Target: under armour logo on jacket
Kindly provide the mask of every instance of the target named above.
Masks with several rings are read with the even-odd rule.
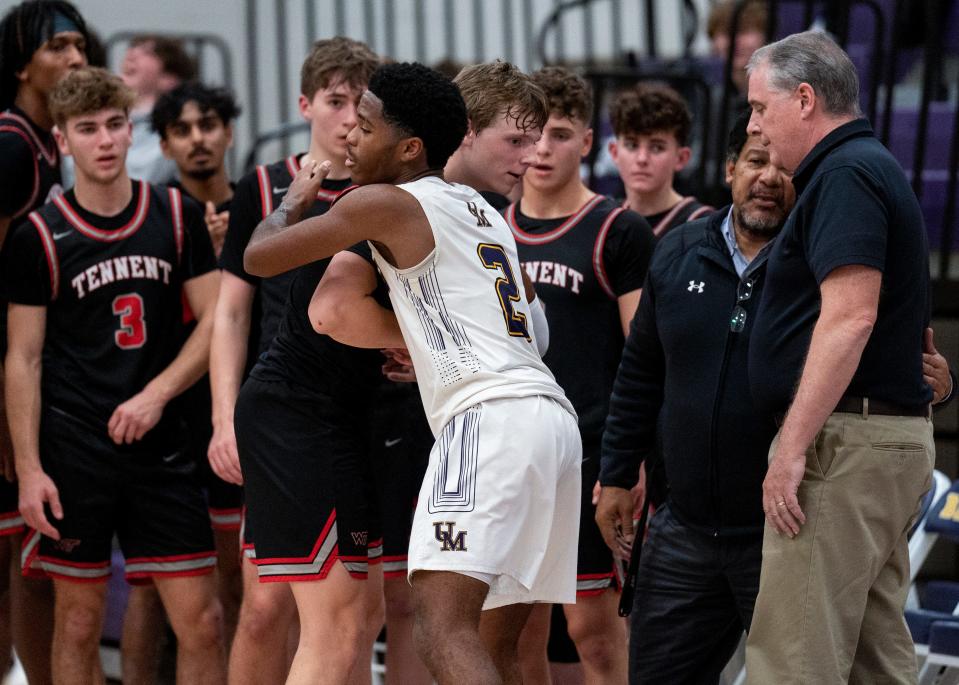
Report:
[[[701,295],[704,291],[705,282],[701,282],[697,283],[695,280],[690,280],[687,290],[692,293],[695,289]]]

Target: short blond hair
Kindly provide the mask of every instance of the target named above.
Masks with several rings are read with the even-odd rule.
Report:
[[[517,126],[524,131],[543,129],[549,117],[549,102],[543,89],[529,76],[510,63],[500,60],[493,62],[467,66],[453,80],[459,88],[465,102],[472,129],[476,134],[493,124],[498,117],[504,116],[515,121]]]
[[[108,109],[118,109],[128,114],[135,100],[134,92],[125,85],[119,77],[102,68],[96,67],[83,67],[70,72],[55,86],[50,94],[48,106],[55,123],[62,128],[70,118],[102,111]]]

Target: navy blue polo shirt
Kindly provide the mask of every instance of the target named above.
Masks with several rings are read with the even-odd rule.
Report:
[[[834,269],[849,265],[865,265],[883,272],[877,321],[846,394],[867,397],[907,407],[921,407],[932,400],[932,390],[923,382],[921,358],[924,330],[930,320],[929,270],[926,234],[919,204],[899,164],[875,137],[867,120],[857,119],[833,130],[805,157],[793,176],[798,201],[772,248],[767,265],[766,281],[751,340],[749,363],[750,384],[757,405],[771,412],[782,413],[788,409],[799,381],[821,304],[819,285]]]

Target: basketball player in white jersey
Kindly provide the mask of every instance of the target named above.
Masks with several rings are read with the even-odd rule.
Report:
[[[531,310],[519,283],[520,273],[515,244],[506,223],[472,188],[444,182],[440,171],[467,131],[463,98],[449,81],[420,65],[398,64],[379,68],[358,107],[358,126],[349,135],[348,161],[354,181],[367,186],[344,196],[327,214],[295,225],[326,173],[324,164],[300,172],[280,208],[259,225],[246,252],[245,265],[250,272],[267,277],[369,239],[376,262],[390,288],[391,300],[417,370],[423,402],[437,440],[414,519],[409,564],[416,607],[416,646],[439,683],[484,683],[519,682],[515,644],[533,602],[573,602],[575,594],[576,553],[567,536],[577,529],[581,449],[574,411],[538,354]],[[489,609],[481,639],[478,621],[483,608]]]

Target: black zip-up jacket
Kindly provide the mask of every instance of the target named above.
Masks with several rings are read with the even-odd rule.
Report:
[[[749,336],[760,300],[767,251],[763,249],[739,279],[720,228],[729,208],[674,229],[661,240],[653,256],[638,311],[632,323],[614,385],[602,446],[601,485],[629,488],[635,485],[640,462],[657,452],[661,453],[669,486],[668,501],[672,512],[683,522],[714,536],[761,533],[764,520],[760,491],[767,465],[767,451],[777,428],[771,416],[757,410],[751,398],[747,372]],[[738,298],[745,295],[752,281],[750,296],[739,301],[747,315],[742,332],[732,332],[730,322]]]

